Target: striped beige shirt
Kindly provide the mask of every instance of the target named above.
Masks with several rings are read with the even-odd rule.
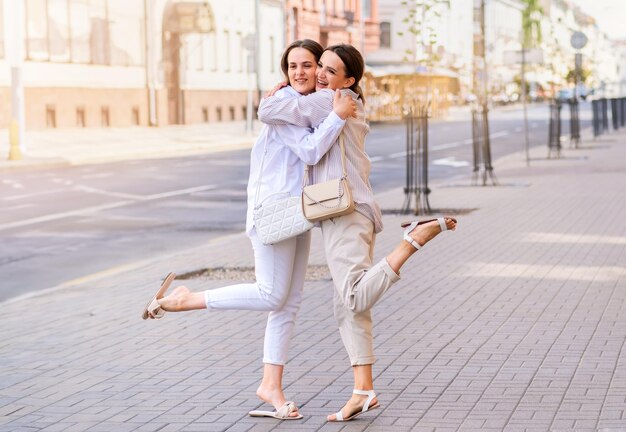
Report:
[[[357,100],[357,118],[349,118],[343,129],[346,154],[346,163],[348,178],[356,205],[356,211],[369,218],[374,224],[375,232],[380,232],[383,228],[380,208],[376,202],[369,180],[371,165],[369,157],[365,151],[365,139],[370,127],[365,123],[364,107],[357,94],[349,90],[343,90]],[[303,127],[312,128],[318,127],[333,109],[334,91],[325,89],[309,95],[297,98],[283,99],[271,97],[262,100],[258,110],[259,120],[267,124],[291,124]],[[311,170],[311,183],[318,183],[342,177],[341,149],[337,141]]]

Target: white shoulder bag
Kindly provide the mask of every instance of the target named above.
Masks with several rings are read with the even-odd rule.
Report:
[[[266,245],[271,245],[306,232],[313,228],[313,224],[304,218],[300,196],[288,196],[285,198],[286,193],[278,193],[272,194],[265,198],[262,203],[258,203],[264,163],[265,157],[267,153],[267,134],[266,134],[264,151],[258,177],[253,216],[257,234],[262,243]]]

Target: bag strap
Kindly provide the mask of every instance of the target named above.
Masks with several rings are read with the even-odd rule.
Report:
[[[259,174],[257,180],[257,186],[255,195],[254,208],[255,210],[259,207],[258,202],[260,191],[262,176],[265,158],[267,153],[267,144],[269,133],[269,128],[266,126],[265,134],[264,149],[260,167],[259,170]]]
[[[342,175],[342,179],[347,178],[346,157],[345,153],[344,134],[342,131],[339,137],[340,148],[341,150]],[[308,184],[309,172],[309,165],[305,165],[305,169],[303,179],[303,186],[302,184],[303,189]]]

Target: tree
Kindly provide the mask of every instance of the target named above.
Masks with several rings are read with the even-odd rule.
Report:
[[[523,0],[524,5],[524,9],[522,12],[522,47],[525,49],[529,49],[539,45],[542,41],[541,18],[544,13],[543,9],[540,5],[540,0]]]
[[[400,3],[408,9],[408,16],[401,21],[407,25],[406,31],[413,36],[414,45],[405,50],[406,55],[403,60],[406,62],[410,61],[416,64],[424,63],[431,64],[435,57],[432,47],[437,41],[437,35],[436,30],[433,26],[434,18],[441,17],[441,10],[440,6],[450,7],[450,0],[404,0]],[[418,59],[418,47],[421,47],[426,58]],[[397,34],[402,37],[406,32],[400,30]]]
[[[543,10],[539,3],[540,0],[523,0],[524,6],[522,13],[522,47],[521,52],[522,56],[521,75],[521,93],[524,111],[525,150],[526,156],[526,164],[530,165],[529,148],[528,128],[527,103],[527,94],[525,73],[526,65],[526,51],[540,44],[542,40],[541,22],[541,18],[543,14]]]

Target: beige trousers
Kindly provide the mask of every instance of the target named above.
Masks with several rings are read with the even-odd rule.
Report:
[[[334,299],[334,314],[339,327],[340,334],[353,366],[374,364],[371,308],[393,284],[401,278],[394,272],[385,259],[372,266],[375,239],[374,226],[372,221],[357,211],[348,215],[321,222],[326,257],[335,288]]]

